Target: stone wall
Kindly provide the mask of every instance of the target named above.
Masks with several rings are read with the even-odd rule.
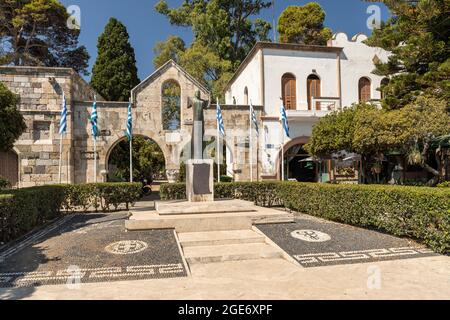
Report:
[[[91,133],[90,116],[93,98],[96,93],[82,78],[71,69],[31,67],[0,67],[0,80],[12,91],[21,96],[20,108],[28,128],[16,143],[14,149],[19,159],[19,187],[59,183],[59,150],[60,144],[59,125],[63,91],[65,95],[68,109],[68,124],[67,133],[63,139],[62,183],[82,183],[94,181],[94,147]],[[209,93],[203,86],[171,60],[145,80],[132,91],[133,111],[133,134],[151,138],[159,145],[164,154],[168,178],[172,183],[177,179],[181,164],[188,159],[180,156],[189,154],[193,119],[192,101],[196,91],[200,91],[202,100],[210,101]],[[98,157],[97,180],[102,182],[108,170],[108,160],[111,150],[123,139],[126,125],[128,102],[107,102],[97,94],[99,136],[97,140],[97,153]],[[228,159],[229,165],[237,181],[248,180],[250,175],[248,161],[249,157],[248,138],[249,113],[248,106],[223,106],[223,116],[227,132],[226,143],[232,159]],[[165,81],[177,81],[181,88],[181,118],[180,129],[175,131],[162,130],[162,87]],[[205,132],[212,139],[216,138],[216,105],[210,105],[205,112]],[[253,169],[255,178],[260,170],[255,164]],[[258,118],[262,115],[262,107],[257,108]],[[215,148],[215,142],[208,147]]]

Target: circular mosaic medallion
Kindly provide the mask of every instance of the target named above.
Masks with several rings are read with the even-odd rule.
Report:
[[[146,242],[135,240],[124,240],[126,241],[121,241],[113,243],[109,245],[104,249],[111,254],[122,255],[135,254],[144,251],[148,246]]]
[[[323,242],[330,241],[331,237],[327,234],[319,231],[311,230],[296,230],[291,233],[292,237],[303,241],[310,242]]]

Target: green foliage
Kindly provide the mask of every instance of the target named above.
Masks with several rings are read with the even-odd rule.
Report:
[[[155,7],[156,11],[166,16],[172,25],[192,28],[194,40],[190,47],[186,48],[184,43],[180,38],[172,36],[164,43],[158,43],[154,50],[156,54],[154,61],[156,67],[165,63],[168,59],[172,59],[178,63],[196,78],[201,81],[212,90],[213,95],[221,95],[224,87],[238,66],[257,41],[268,41],[268,34],[272,26],[260,18],[252,19],[262,10],[271,6],[271,1],[255,0],[186,0],[179,8],[170,8],[165,0],[160,0]]]
[[[382,91],[386,93],[386,97],[383,101],[383,106],[388,109],[398,109],[416,100],[420,95],[427,94],[448,101],[450,97],[450,67],[449,49],[450,21],[448,17],[450,6],[448,0],[424,0],[414,1],[383,0],[393,15],[380,29],[374,31],[366,43],[372,46],[380,47],[392,52],[388,62],[377,65],[376,74],[388,77],[392,81],[381,87]]]
[[[258,205],[268,207],[281,204],[288,209],[330,220],[348,224],[382,231],[398,236],[403,236],[418,239],[437,252],[449,254],[450,250],[450,189],[442,188],[411,187],[370,185],[336,185],[281,182],[265,182],[261,183],[224,183],[215,185],[215,194],[217,198],[234,198],[252,201]],[[163,185],[161,189],[161,195],[166,199],[185,199],[185,184]]]
[[[65,188],[62,186],[46,186],[44,187],[38,187],[15,190],[11,190],[0,192],[0,242],[6,242],[15,239],[25,234],[35,228],[61,215],[60,210],[65,198]]]
[[[19,97],[10,91],[4,84],[0,82],[0,150],[5,152],[11,150],[13,147],[14,143],[21,135],[26,129],[26,127],[23,116],[19,111],[17,106],[19,102]]]
[[[98,41],[98,54],[97,59],[93,68],[93,72],[91,84],[105,99],[112,101],[128,101],[130,97],[131,89],[135,87],[140,82],[137,73],[135,54],[134,50],[129,41],[129,35],[126,28],[121,22],[114,18],[110,19]]]
[[[177,82],[173,81],[168,81],[163,84],[162,89],[162,114],[163,130],[177,130],[180,128],[181,118],[181,87]]]
[[[159,68],[167,62],[167,61],[172,60],[179,64],[180,64],[181,56],[184,52],[186,50],[185,46],[185,42],[179,37],[171,35],[173,36],[169,36],[167,40],[163,42],[158,42],[153,49],[155,56],[153,63],[155,70]]]
[[[60,185],[36,187],[14,190],[5,190],[0,192],[0,242],[8,242],[26,234],[35,228],[41,226],[50,221],[64,215],[61,210],[86,212],[91,209],[98,210],[100,207],[104,213],[114,208],[116,210],[121,207],[128,208],[129,204],[136,202],[141,197],[142,189],[142,185],[138,183],[131,184],[127,183],[121,183],[109,184],[101,183],[99,184],[69,185]]]
[[[0,190],[2,189],[6,189],[11,187],[11,183],[7,180],[1,176],[0,177]]]
[[[450,188],[450,181],[446,181],[437,185],[438,188]]]
[[[414,164],[418,164],[435,176],[437,180],[442,179],[444,173],[443,169],[445,158],[434,154],[435,159],[430,158],[430,154],[435,139],[450,133],[450,114],[447,110],[447,105],[445,101],[427,96],[421,96],[412,103],[398,110],[392,110],[380,109],[374,106],[365,104],[355,105],[340,112],[333,113],[321,119],[314,127],[311,140],[306,146],[307,151],[314,156],[321,157],[342,151],[353,152],[364,156],[366,160],[370,161],[387,153],[392,150],[396,150],[405,155],[410,159],[419,159]],[[433,168],[428,164],[432,159],[438,163],[438,168]]]
[[[69,29],[67,23],[69,16],[64,6],[58,0],[0,0],[0,41],[4,52],[0,58],[1,64],[12,64],[20,66],[29,65],[35,66],[40,65],[51,67],[68,67],[86,75],[88,66],[89,54],[84,46],[78,46],[79,29]]]
[[[133,136],[133,177],[135,181],[151,183],[153,180],[154,175],[164,173],[165,167],[165,160],[163,152],[155,142],[149,139],[139,136]],[[114,175],[122,181],[129,181],[129,144],[128,140],[123,140],[114,148],[110,155],[109,164],[117,167],[116,173],[110,172]]]
[[[70,185],[66,186],[66,197],[64,205],[67,211],[81,211],[86,212],[91,209],[98,211],[100,208],[102,212],[108,212],[113,208],[117,210],[122,206],[128,209],[129,205],[137,201],[142,196],[142,184],[138,183],[99,183],[95,184],[90,184]]]
[[[326,45],[328,40],[332,37],[332,30],[324,27],[325,13],[322,8],[318,3],[312,2],[302,6],[289,6],[283,11],[279,18],[278,25],[278,30],[281,43],[296,43],[310,45]]]

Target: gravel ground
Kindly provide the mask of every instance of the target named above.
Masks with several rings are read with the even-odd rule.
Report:
[[[36,240],[33,235],[14,246],[13,250],[9,249],[8,255],[0,263],[0,287],[31,286],[54,284],[76,285],[80,283],[162,278],[183,277],[187,275],[176,241],[173,230],[162,230],[135,232],[125,232],[124,223],[127,216],[125,212],[112,214],[99,214],[77,215],[61,224],[56,223],[47,227],[49,233],[42,235],[42,230]],[[14,252],[15,247],[20,249]]]
[[[287,224],[259,225],[258,228],[304,267],[313,267],[346,264],[425,257],[437,255],[430,250],[408,239],[403,239],[382,233],[327,221],[306,215],[296,214],[295,223]]]

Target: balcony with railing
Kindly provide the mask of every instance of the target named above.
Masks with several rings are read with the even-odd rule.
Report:
[[[318,118],[323,117],[335,111],[341,110],[341,105],[340,98],[336,97],[316,97],[312,98],[311,105],[311,110],[287,110],[288,118]]]

